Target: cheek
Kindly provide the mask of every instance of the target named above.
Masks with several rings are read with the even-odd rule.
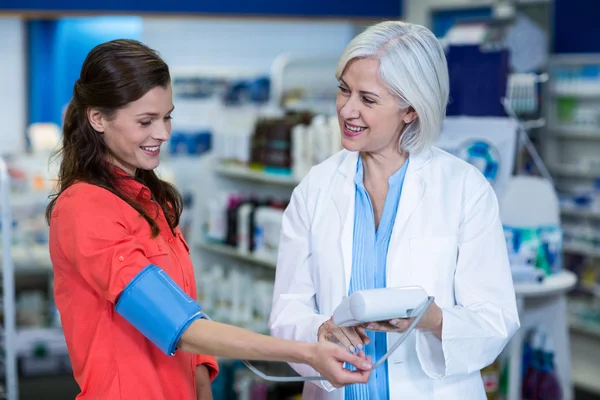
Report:
[[[338,94],[336,98],[336,110],[338,114],[339,114],[345,103],[344,100],[344,98]]]

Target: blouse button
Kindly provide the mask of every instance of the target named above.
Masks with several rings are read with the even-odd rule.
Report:
[[[124,262],[124,255],[123,257],[122,255],[118,257],[118,260],[122,262],[123,260]]]
[[[173,238],[169,238],[168,241],[169,243],[173,243]]]

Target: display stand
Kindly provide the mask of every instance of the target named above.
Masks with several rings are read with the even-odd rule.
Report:
[[[19,399],[18,390],[16,331],[15,296],[14,273],[14,265],[12,257],[12,217],[10,199],[10,194],[11,188],[7,165],[3,158],[0,157],[0,208],[2,216],[1,220],[2,226],[2,238],[3,260],[2,264],[3,296],[3,313],[4,315],[2,343],[4,347],[4,364],[6,391],[4,397],[9,400],[15,400]]]
[[[521,325],[520,329],[515,333],[508,346],[509,366],[509,379],[508,400],[521,400],[523,347],[524,337],[528,330],[535,327],[542,327],[551,334],[555,344],[555,363],[558,367],[558,376],[563,392],[563,400],[573,400],[571,369],[566,367],[571,365],[569,334],[567,311],[567,302],[566,293],[575,286],[577,279],[574,273],[565,270],[555,275],[548,276],[542,284],[515,284],[517,304]]]

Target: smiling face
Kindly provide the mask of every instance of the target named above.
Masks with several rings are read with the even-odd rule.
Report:
[[[158,167],[161,145],[169,139],[171,131],[171,113],[174,108],[172,101],[172,90],[170,85],[165,88],[156,86],[139,99],[116,111],[114,115],[109,118],[100,111],[95,109],[88,109],[88,119],[93,128],[104,136],[104,141],[110,153],[108,161],[133,176],[137,169],[152,170]]]
[[[398,150],[400,134],[407,123],[412,122],[417,116],[412,107],[405,110],[400,109],[398,99],[388,91],[379,78],[379,61],[371,59],[356,59],[349,62],[339,80],[339,89],[336,102],[336,106],[342,137],[342,145],[346,150],[374,153],[379,153]]]

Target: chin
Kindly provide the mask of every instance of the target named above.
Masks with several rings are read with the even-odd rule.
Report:
[[[352,140],[343,137],[341,143],[343,148],[348,151],[355,152],[363,151],[364,146],[360,141]]]
[[[144,163],[138,166],[138,169],[150,171],[156,169],[159,165],[161,163],[157,162],[154,162],[156,163]]]

